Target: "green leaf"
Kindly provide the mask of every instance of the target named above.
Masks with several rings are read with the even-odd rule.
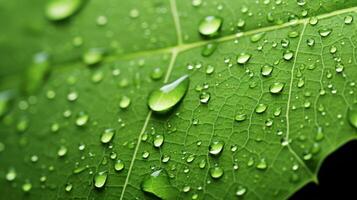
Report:
[[[8,199],[193,199],[235,199],[240,196],[249,199],[285,199],[309,182],[317,182],[317,173],[324,159],[343,144],[357,138],[356,120],[357,100],[356,80],[357,76],[356,37],[357,2],[344,0],[328,1],[283,0],[279,1],[222,0],[218,1],[197,0],[189,1],[162,0],[146,1],[135,0],[131,1],[83,1],[81,8],[62,21],[54,22],[46,18],[45,10],[48,1],[38,0],[31,2],[6,1],[1,3],[0,20],[6,27],[0,37],[1,60],[0,71],[2,89],[16,87],[25,73],[24,85],[30,95],[20,95],[7,91],[1,94],[0,176],[0,197]],[[165,113],[157,113],[150,110],[148,103],[149,94],[186,75],[190,76],[179,89]],[[206,38],[199,34],[199,24],[207,15],[223,19],[223,24]],[[33,62],[39,51],[46,54],[46,62]],[[160,101],[170,98],[169,93],[159,94]],[[15,12],[23,12],[24,16],[14,16]]]

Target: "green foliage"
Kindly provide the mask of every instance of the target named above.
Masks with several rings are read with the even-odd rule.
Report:
[[[67,0],[34,0],[30,1],[1,1],[0,6],[0,22],[5,25],[0,36],[0,65],[1,89],[7,91],[0,93],[0,197],[8,199],[197,199],[235,199],[240,196],[246,199],[286,199],[308,182],[317,181],[316,175],[323,160],[343,144],[357,137],[357,92],[356,83],[357,73],[356,36],[357,2],[344,0],[321,0],[317,1],[293,0],[191,0],[161,0],[143,1],[93,0],[73,1],[66,13],[51,13],[49,2],[58,1],[66,4]],[[182,82],[167,91],[163,86],[181,78]]]

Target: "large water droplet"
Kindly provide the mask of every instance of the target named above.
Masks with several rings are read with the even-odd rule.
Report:
[[[101,188],[105,185],[107,178],[107,172],[103,171],[104,172],[98,172],[94,177],[94,186],[97,188]]]
[[[264,65],[263,67],[262,65],[261,72],[262,76],[270,76],[273,70],[273,66],[269,65]]]
[[[123,161],[121,160],[117,160],[114,165],[115,172],[116,170],[118,172],[123,170],[125,166]]]
[[[83,0],[50,0],[47,4],[45,10],[46,17],[50,20],[55,21],[59,21],[68,18],[76,13],[80,8],[83,2]]]
[[[169,177],[166,172],[162,169],[155,171],[148,176],[144,178],[144,179],[141,184],[141,189],[145,192],[149,193],[159,198],[164,199],[176,199],[178,191],[170,184]]]
[[[215,166],[210,169],[210,174],[212,178],[217,179],[221,178],[222,177],[224,173],[223,168],[222,168],[218,166]]]
[[[164,141],[164,139],[163,135],[156,135],[153,142],[154,146],[154,147],[158,148],[161,147]]]
[[[182,100],[188,89],[189,83],[189,79],[187,75],[185,75],[171,83],[167,84],[156,90],[150,93],[148,100],[148,104],[149,108],[155,112],[160,113],[164,113],[169,111],[170,110]]]
[[[219,140],[220,141],[213,141],[209,146],[209,153],[212,155],[216,155],[220,154],[223,149],[224,145],[224,142]]]
[[[278,82],[276,82],[272,84],[269,89],[272,94],[276,94],[280,93],[283,89],[284,87],[284,83]]]
[[[112,139],[115,134],[115,130],[113,129],[105,129],[101,136],[101,142],[104,144],[109,143]]]
[[[250,60],[251,56],[250,54],[243,53],[237,56],[237,63],[242,65],[245,64]]]
[[[211,37],[217,36],[222,25],[223,21],[223,19],[219,17],[215,16],[208,16],[201,20],[201,21],[198,28],[199,33],[204,36]]]

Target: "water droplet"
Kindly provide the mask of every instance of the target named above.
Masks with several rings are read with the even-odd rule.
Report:
[[[350,108],[348,111],[348,120],[351,125],[356,128],[357,128],[357,109],[353,108]]]
[[[215,69],[212,65],[208,65],[206,69],[206,73],[207,75],[211,75],[214,71]]]
[[[224,145],[224,142],[219,140],[217,141],[213,141],[209,146],[209,153],[212,155],[216,155],[220,154],[223,149]]]
[[[268,106],[265,104],[258,104],[258,105],[255,110],[256,113],[260,114],[265,112]]]
[[[201,94],[200,92],[199,98],[201,103],[206,104],[209,102],[211,96],[209,92],[202,92]]]
[[[205,168],[206,164],[206,160],[204,159],[202,159],[199,163],[199,168],[201,169]]]
[[[161,147],[164,141],[164,139],[163,135],[156,135],[154,141],[153,140],[154,147],[158,148]]]
[[[315,25],[318,23],[318,18],[316,17],[311,17],[309,20],[310,25],[314,26]]]
[[[62,157],[66,155],[67,153],[67,148],[65,146],[61,146],[57,152],[57,155],[60,157]]]
[[[284,83],[278,82],[276,82],[272,84],[269,89],[271,91],[269,92],[273,94],[277,94],[279,93],[283,90],[284,86]]]
[[[216,42],[209,42],[211,43],[207,43],[203,48],[201,52],[201,55],[204,57],[208,57],[212,55],[215,51],[217,49],[218,43]]]
[[[284,60],[288,61],[292,59],[294,57],[294,53],[292,51],[288,50],[289,51],[284,52],[283,56]]]
[[[147,151],[144,151],[142,154],[142,158],[147,159],[150,155],[151,154]]]
[[[131,99],[130,98],[126,96],[122,96],[120,101],[119,103],[119,107],[123,109],[124,109],[128,108],[131,103]]]
[[[169,177],[166,172],[162,169],[155,171],[148,176],[144,178],[141,184],[141,189],[145,192],[149,193],[161,199],[176,199],[178,192],[171,184],[169,180]]]
[[[11,170],[10,168],[8,172],[7,172],[5,177],[7,181],[11,181],[15,180],[15,179],[17,175],[15,169],[11,168]]]
[[[336,72],[339,73],[343,72],[344,70],[344,65],[340,63],[337,63],[337,65],[335,67]]]
[[[212,37],[217,36],[222,25],[223,21],[223,19],[219,17],[215,16],[206,16],[200,23],[198,29],[199,33],[203,36]]]
[[[251,56],[250,54],[243,53],[237,56],[237,63],[242,65],[245,64],[250,60]]]
[[[313,47],[315,44],[315,40],[310,38],[311,39],[307,39],[307,41],[306,41],[308,46]]]
[[[116,130],[112,129],[108,128],[110,129],[105,129],[101,136],[101,142],[104,144],[106,144],[110,142],[111,141],[115,134],[115,131]]]
[[[106,16],[100,15],[102,16],[98,16],[96,20],[97,25],[99,26],[103,26],[107,24],[108,20]]]
[[[22,185],[22,190],[25,192],[29,192],[32,188],[32,184],[31,183],[27,181],[27,182]]]
[[[202,0],[192,0],[192,3],[191,1],[192,6],[197,7],[201,5],[202,4]]]
[[[68,183],[67,183],[65,187],[65,191],[68,192],[70,192],[71,191],[73,187],[72,184]]]
[[[319,33],[321,37],[326,37],[330,35],[332,31],[332,29],[324,28],[326,29],[323,29],[319,30]]]
[[[185,75],[171,83],[167,84],[156,90],[150,93],[148,100],[148,104],[149,108],[155,112],[160,113],[165,113],[169,111],[170,110],[182,100],[188,89],[189,83],[189,79],[187,75]]]
[[[129,16],[134,19],[139,17],[140,15],[140,14],[139,10],[134,8],[135,9],[131,9],[129,13]]]
[[[273,70],[273,66],[269,65],[264,65],[263,67],[262,65],[261,72],[262,76],[266,76],[264,77],[269,76],[270,76]]]
[[[247,189],[246,188],[242,186],[238,186],[236,193],[236,196],[243,196],[247,191]]]
[[[74,91],[73,91],[69,93],[68,92],[67,99],[67,100],[72,102],[77,100],[78,96],[78,93]]]
[[[262,170],[268,169],[267,168],[268,166],[265,160],[266,159],[262,159],[257,163],[256,168]]]
[[[101,188],[105,185],[107,178],[107,172],[105,171],[101,171],[103,172],[98,172],[94,177],[94,186],[97,188]]]
[[[265,36],[265,32],[260,32],[262,33],[259,33],[252,35],[250,39],[252,43],[253,42],[254,43],[259,41],[260,40]]]
[[[88,121],[89,120],[89,116],[85,113],[84,112],[80,112],[77,117],[76,121],[76,125],[81,127],[85,125]]]
[[[91,49],[90,49],[83,54],[82,59],[85,64],[89,66],[91,66],[95,65],[99,63],[103,60],[103,57],[104,53],[102,49],[93,48]]]
[[[210,169],[210,174],[212,178],[217,179],[221,178],[222,177],[224,173],[223,168],[222,168],[218,166],[215,166]]]
[[[240,122],[244,121],[245,119],[246,121],[246,117],[247,117],[245,113],[240,113],[235,116],[235,121]]]
[[[162,69],[158,67],[157,67],[155,68],[154,68],[150,75],[151,79],[156,80],[158,80],[162,78],[163,74],[164,74]]]
[[[345,24],[348,25],[352,23],[353,21],[353,16],[349,15],[345,17],[344,20]]]
[[[118,172],[123,170],[125,166],[123,161],[121,160],[117,160],[114,165],[115,172],[116,170]]]
[[[45,9],[45,13],[47,18],[52,21],[58,21],[66,19],[70,17],[76,13],[80,8],[83,2],[83,0],[50,0],[47,4]]]

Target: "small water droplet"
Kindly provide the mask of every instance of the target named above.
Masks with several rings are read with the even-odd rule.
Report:
[[[110,128],[109,129],[105,129],[101,136],[101,142],[104,144],[106,144],[110,142],[114,136],[115,134],[115,130]]]
[[[66,155],[67,153],[67,148],[65,146],[61,146],[57,152],[57,155],[60,157],[62,157]]]
[[[94,48],[90,49],[83,54],[82,59],[83,61],[86,65],[91,66],[98,64],[103,60],[103,57],[104,53],[102,49],[101,49]]]
[[[244,65],[245,64],[250,60],[251,56],[250,54],[242,53],[241,54],[237,56],[237,63],[241,65]]]
[[[240,113],[235,116],[235,121],[240,122],[245,121],[247,116],[246,115],[245,113]]]
[[[319,33],[321,37],[326,37],[330,35],[332,31],[332,29],[326,28],[319,30]]]
[[[11,168],[10,168],[8,172],[7,172],[5,177],[7,181],[11,181],[15,180],[15,179],[17,175],[15,169]]]
[[[212,178],[217,179],[221,178],[222,177],[224,173],[223,168],[222,168],[218,166],[215,166],[210,169],[210,174]]]
[[[161,147],[164,141],[164,139],[163,135],[156,135],[153,142],[154,146],[154,147],[158,148]]]
[[[250,39],[252,43],[253,42],[254,43],[259,41],[260,40],[265,36],[265,32],[260,32],[262,33],[259,33],[252,35]]]
[[[255,112],[259,114],[264,113],[267,109],[268,106],[265,104],[258,104],[258,105],[255,110]]]
[[[207,104],[209,101],[211,96],[209,92],[201,92],[199,96],[200,102],[203,104]]]
[[[30,182],[26,181],[22,186],[22,190],[25,192],[29,192],[32,188],[32,184]]]
[[[217,16],[207,16],[203,19],[202,19],[199,25],[198,29],[199,33],[203,36],[212,37],[217,36],[221,28],[223,21],[223,19]]]
[[[262,76],[266,76],[264,77],[270,76],[273,70],[273,66],[269,65],[263,65],[261,69],[261,72]]]
[[[122,96],[119,103],[119,107],[122,109],[124,109],[128,108],[131,103],[131,99],[130,98],[126,96]]]
[[[294,53],[292,51],[288,50],[289,51],[284,52],[283,56],[284,60],[289,61],[294,57]]]
[[[152,80],[158,80],[162,78],[163,74],[164,74],[162,69],[159,67],[157,67],[152,70],[154,71],[152,71],[150,76]]]
[[[349,15],[344,18],[344,23],[347,25],[351,24],[353,21],[353,16]]]
[[[80,8],[83,2],[83,0],[49,0],[47,4],[45,9],[45,13],[47,18],[52,21],[58,21],[66,19],[70,17],[76,13]]]
[[[77,117],[76,120],[76,125],[81,127],[85,125],[86,125],[87,121],[88,123],[89,117],[85,112],[80,112]]]
[[[278,94],[282,91],[284,87],[284,83],[278,82],[276,82],[272,84],[269,89],[270,93],[274,94]]]
[[[121,160],[117,160],[114,165],[115,172],[116,170],[118,172],[123,170],[125,166],[123,161]]]
[[[217,49],[218,43],[216,42],[209,42],[211,43],[207,43],[203,48],[201,52],[201,55],[204,57],[208,57],[212,55],[215,51]]]

